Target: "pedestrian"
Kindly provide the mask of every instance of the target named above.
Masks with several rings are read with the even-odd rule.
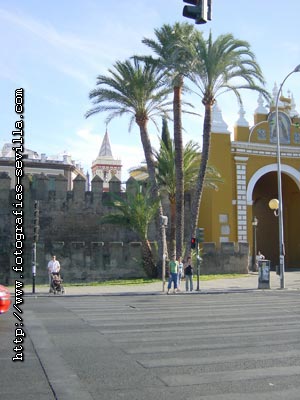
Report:
[[[178,272],[178,263],[175,258],[175,255],[172,255],[171,259],[169,263],[169,267],[170,275],[168,283],[168,287],[167,294],[169,294],[172,286],[172,281],[174,285],[174,292],[175,294],[177,290]]]
[[[258,269],[259,261],[265,259],[265,256],[260,252],[262,251],[258,251],[258,253],[256,257],[256,271],[258,271]]]
[[[52,274],[59,274],[60,270],[60,264],[58,260],[57,260],[55,255],[53,255],[51,260],[48,263],[47,270],[48,268],[49,282],[49,287],[50,287],[49,291],[51,294],[52,288]]]
[[[187,256],[187,261],[184,269],[185,283],[186,287],[186,291],[193,291],[193,269],[190,255],[188,258]]]
[[[184,270],[184,265],[182,259],[182,258],[180,255],[177,260],[178,264],[178,268],[177,281],[177,287],[179,292],[180,290],[180,286],[181,280],[183,276]]]

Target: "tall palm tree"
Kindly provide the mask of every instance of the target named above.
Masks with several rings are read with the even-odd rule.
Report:
[[[207,40],[200,36],[194,43],[193,56],[193,63],[190,70],[189,76],[196,85],[205,108],[205,112],[203,130],[203,140],[201,160],[195,193],[192,204],[191,211],[191,236],[195,236],[195,232],[198,221],[200,205],[209,156],[212,121],[212,107],[216,100],[217,96],[225,92],[230,91],[235,94],[239,103],[242,103],[240,90],[245,89],[261,92],[266,99],[270,99],[268,92],[263,88],[264,82],[263,75],[254,55],[250,48],[250,44],[246,41],[235,39],[232,34],[221,35],[214,41],[213,41],[211,32]],[[188,246],[190,251],[190,242],[188,242]]]
[[[86,117],[102,112],[109,112],[106,121],[107,123],[114,118],[128,114],[130,118],[129,130],[134,122],[138,125],[140,132],[140,136],[148,170],[152,196],[155,200],[159,198],[159,193],[155,171],[155,163],[148,131],[148,122],[151,121],[157,126],[156,121],[157,116],[167,115],[169,108],[172,103],[168,100],[168,96],[171,91],[164,81],[165,72],[160,70],[154,65],[146,61],[134,60],[118,61],[114,64],[113,68],[108,70],[109,75],[99,75],[97,78],[97,88],[91,91],[89,95],[95,105],[96,106],[86,113]],[[159,216],[163,215],[161,203],[158,209],[157,223],[159,260],[162,260],[163,254],[163,230],[159,221]]]
[[[174,141],[169,137],[166,122],[165,120],[163,124],[162,138],[160,142],[160,150],[154,150],[156,165],[157,180],[161,194],[166,195],[169,201],[170,209],[170,245],[168,253],[174,253],[175,247],[176,217],[176,180],[175,165],[176,155]],[[191,141],[183,147],[183,163],[184,185],[184,193],[193,191],[195,189],[199,168],[201,158],[199,145]],[[214,167],[208,165],[206,177],[204,185],[215,190],[218,190],[218,184],[223,182],[219,173]],[[130,171],[137,176],[142,174],[145,180],[147,176],[147,167],[139,167]]]
[[[176,156],[175,160],[176,170],[176,252],[177,256],[181,256],[182,252],[184,228],[184,185],[183,162],[182,117],[182,93],[184,85],[184,77],[186,70],[186,64],[187,58],[191,53],[188,49],[196,39],[201,37],[201,33],[195,29],[194,25],[187,23],[176,23],[173,25],[165,24],[159,29],[154,30],[156,40],[145,38],[141,41],[152,49],[158,57],[155,61],[157,65],[168,73],[173,89],[173,110],[174,132],[174,139]]]
[[[159,199],[154,200],[151,195],[149,190],[143,192],[139,190],[139,185],[137,185],[134,191],[127,192],[126,199],[118,196],[114,196],[115,198],[110,204],[117,209],[117,213],[111,213],[106,215],[101,218],[101,223],[107,223],[121,225],[130,228],[138,234],[142,244],[142,250],[143,266],[148,277],[157,277],[157,269],[154,262],[152,250],[148,238],[148,231],[149,225],[157,213],[157,210],[159,206]]]
[[[174,246],[177,220],[176,219],[176,189],[177,191],[176,183],[177,183],[176,179],[175,166],[176,154],[174,141],[171,141],[171,146],[167,147],[165,143],[161,141],[160,150],[155,152],[155,156],[157,161],[157,180],[162,194],[166,193],[168,197],[170,205],[170,253],[174,253]],[[183,159],[184,193],[190,192],[194,191],[197,183],[197,179],[201,158],[199,145],[191,141],[190,141],[183,147]],[[223,183],[223,181],[217,170],[212,166],[208,165],[204,186],[218,191],[218,184]]]

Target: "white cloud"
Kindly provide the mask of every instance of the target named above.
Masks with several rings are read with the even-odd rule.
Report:
[[[52,25],[46,22],[41,22],[25,14],[16,11],[13,13],[3,9],[0,9],[0,18],[8,21],[13,24],[18,26],[24,30],[30,32],[36,36],[42,39],[50,44],[64,48],[68,48],[72,50],[81,51],[85,51],[88,46],[88,42],[82,39],[70,34],[62,34],[57,31]]]

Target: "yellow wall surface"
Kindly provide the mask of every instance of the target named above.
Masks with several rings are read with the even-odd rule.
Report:
[[[233,185],[234,181],[233,177],[231,157],[231,147],[230,134],[220,134],[212,133],[211,138],[211,146],[209,160],[209,164],[216,168],[221,175],[223,182],[218,184],[218,191],[209,188],[205,188],[203,194],[203,200],[200,209],[199,226],[204,227],[207,234],[205,238],[208,241],[216,242],[218,246],[221,237],[226,237],[230,241],[236,241],[236,235],[235,228],[232,222],[234,220],[233,215],[233,208],[232,201],[234,188]]]
[[[211,133],[211,142],[209,164],[217,169],[223,179],[223,183],[218,184],[220,190],[216,191],[205,187],[203,193],[200,210],[199,226],[205,228],[205,241],[215,242],[218,247],[222,241],[230,241],[237,242],[243,235],[243,223],[241,223],[244,213],[246,221],[246,230],[245,237],[250,246],[250,257],[253,248],[254,228],[252,224],[253,216],[257,217],[259,222],[256,230],[257,244],[257,250],[262,250],[275,266],[279,257],[278,232],[278,219],[270,209],[268,203],[273,198],[278,198],[277,151],[277,140],[271,137],[271,129],[274,136],[274,113],[254,115],[254,127],[238,126],[234,127],[234,141],[231,141],[230,133]],[[290,123],[288,132],[290,140],[280,145],[281,153],[282,178],[284,229],[287,267],[300,267],[300,125],[299,117],[290,118],[287,110],[283,118]],[[241,202],[240,190],[245,190]]]

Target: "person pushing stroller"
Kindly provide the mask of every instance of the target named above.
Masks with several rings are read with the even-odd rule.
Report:
[[[47,265],[48,270],[49,280],[49,292],[50,294],[53,290],[53,275],[55,275],[59,276],[60,272],[60,264],[55,255],[53,255],[51,260],[48,263],[48,267]]]

